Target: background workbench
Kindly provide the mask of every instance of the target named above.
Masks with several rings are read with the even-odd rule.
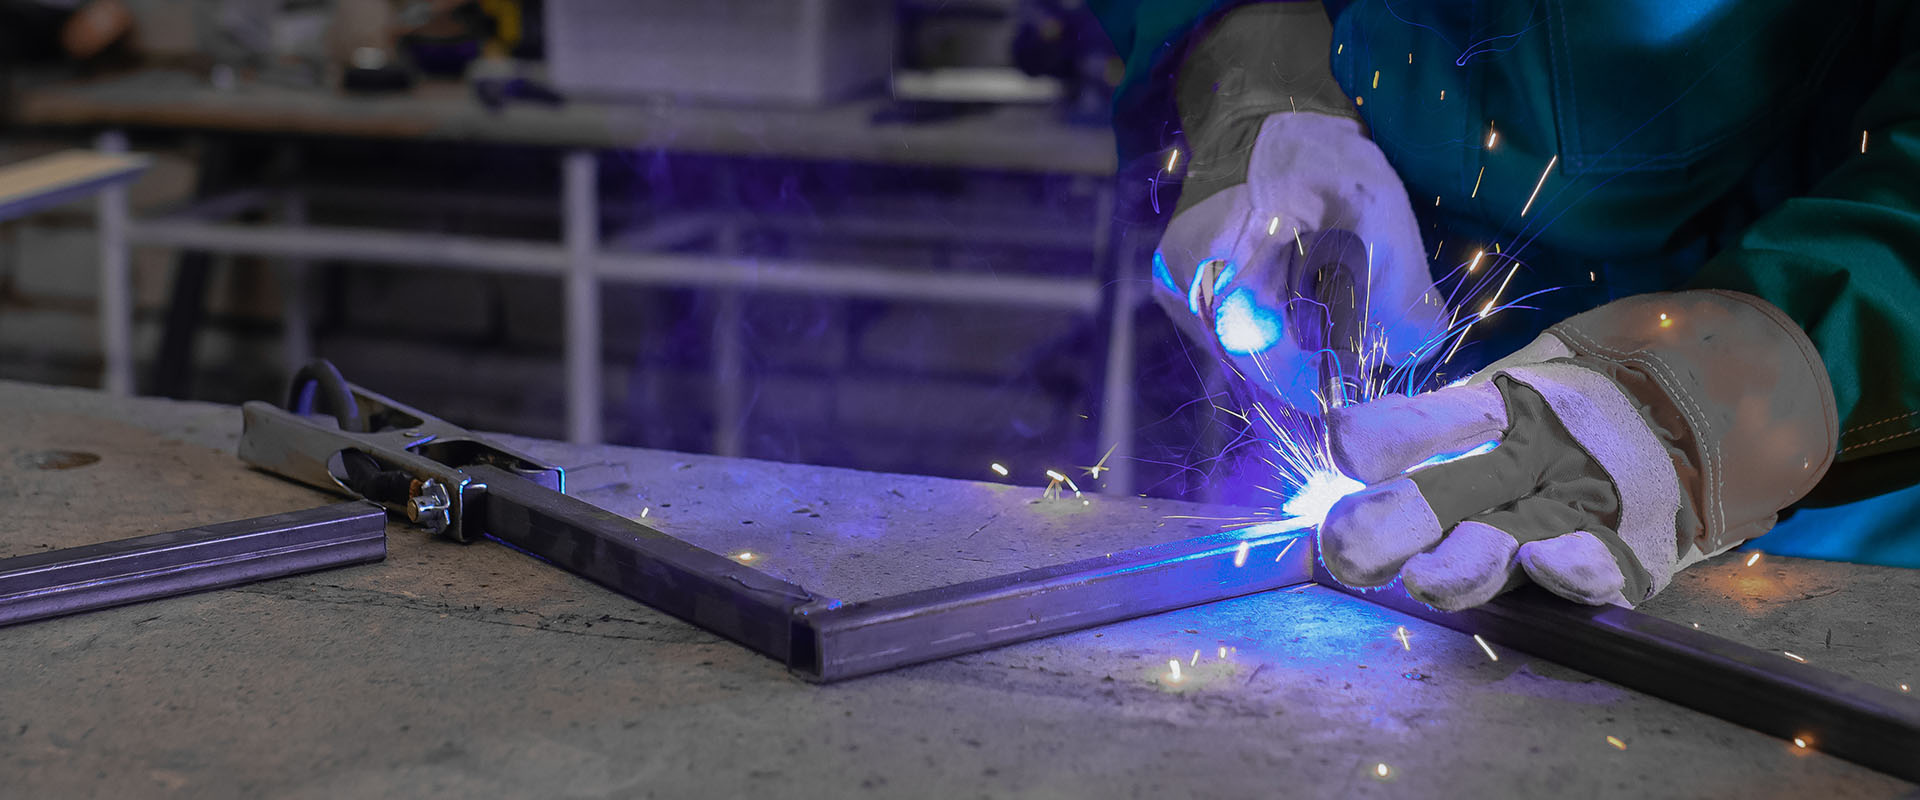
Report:
[[[639,381],[603,365],[633,327],[621,318],[640,312],[610,295],[616,287],[711,290],[720,295],[713,324],[711,453],[747,455],[754,389],[743,386],[742,297],[753,295],[865,300],[958,308],[988,322],[1035,311],[1079,321],[1092,331],[1093,377],[1097,431],[1082,448],[1096,456],[1118,446],[1110,487],[1130,487],[1134,433],[1134,312],[1145,298],[1145,257],[1114,228],[1113,139],[1104,126],[1068,125],[1049,107],[1007,107],[926,120],[894,119],[888,99],[857,99],[819,108],[724,107],[657,102],[482,105],[466,84],[426,82],[404,93],[377,96],[247,81],[223,89],[188,71],[152,69],[91,81],[36,86],[20,93],[16,122],[33,130],[94,132],[99,149],[118,152],[144,139],[195,136],[217,153],[223,144],[281,142],[271,175],[202,166],[198,201],[163,214],[136,215],[107,249],[170,248],[182,252],[166,330],[155,348],[139,343],[125,309],[102,308],[104,387],[128,392],[138,361],[157,365],[144,392],[183,397],[195,339],[192,329],[210,255],[266,258],[275,263],[287,370],[314,355],[310,268],[337,262],[425,268],[426,277],[453,271],[558,280],[561,363],[550,379],[518,381],[527,395],[561,386],[562,413],[511,422],[521,432],[551,432],[576,442],[618,441],[639,414],[619,400]],[[688,209],[647,200],[675,189],[638,162],[660,163],[669,156],[757,164],[837,165],[896,172],[938,190],[968,181],[1055,182],[1075,201],[1041,213],[1021,205],[1032,188],[1007,188],[962,201],[809,211],[788,220],[754,207]],[[308,145],[343,142],[385,146],[470,147],[519,153],[552,165],[553,192],[515,213],[557,222],[551,235],[530,237],[487,230],[400,230],[390,224],[422,210],[515,207],[496,191],[465,197],[451,187],[418,185],[398,156],[384,185],[330,186],[339,176],[298,166]],[[795,231],[873,241],[885,257],[764,257],[745,249],[755,235],[799,235]],[[930,269],[897,263],[902,242],[940,242],[951,254],[995,244],[1059,254],[1037,274],[988,253]],[[424,277],[391,293],[410,296],[410,318],[443,297],[463,297],[450,278]],[[419,366],[455,360],[443,354],[383,355],[374,362],[411,362],[401,375],[432,374]],[[373,219],[354,226],[312,217],[342,203],[364,209]],[[722,179],[715,190],[733,194],[741,181]],[[612,188],[640,176],[645,190]]]
[[[1471,639],[1313,586],[1277,591],[823,687],[803,683],[772,662],[502,546],[451,544],[393,525],[387,561],[0,630],[0,784],[9,796],[353,797],[1332,796],[1504,796],[1889,797],[1911,785],[1510,651],[1491,661]],[[1208,528],[1236,511],[1136,498],[1040,501],[1038,489],[619,448],[519,440],[521,444],[572,469],[572,493],[672,531],[742,530],[742,543],[810,533],[863,540],[884,581],[937,580],[955,570],[1010,571],[1111,539],[1115,547]],[[245,468],[231,453],[240,427],[237,408],[0,383],[0,557],[323,504],[329,497]],[[1773,558],[1727,558],[1686,571],[1648,610],[1765,649],[1791,649],[1818,665],[1890,687],[1920,677],[1920,591],[1911,571]],[[1168,681],[1168,660],[1182,661],[1183,680]],[[966,544],[973,534],[1009,553]]]

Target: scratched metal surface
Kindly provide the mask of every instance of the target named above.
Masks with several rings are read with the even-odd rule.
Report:
[[[1019,796],[1130,798],[1291,795],[1357,797],[1900,796],[1913,786],[1510,651],[1491,661],[1471,639],[1308,585],[822,687],[799,682],[770,661],[504,548],[438,543],[394,527],[388,561],[0,630],[0,784],[16,797],[350,797]],[[323,502],[326,497],[243,469],[226,450],[238,421],[234,408],[128,400],[0,382],[0,553],[67,545]],[[1824,665],[1920,674],[1915,585],[1906,575],[1772,559],[1795,594],[1751,594],[1739,580],[1707,581],[1663,610],[1712,625],[1799,642],[1834,627],[1833,647],[1815,649]],[[101,460],[68,470],[41,470],[19,456],[51,449],[94,451]],[[870,495],[870,478],[818,485],[822,497],[853,507]],[[901,526],[958,513],[894,499],[889,518]],[[764,463],[735,462],[741,480],[780,473]],[[1836,593],[1797,582],[1803,573],[1834,581]],[[719,506],[742,496],[714,490],[704,500]],[[1134,506],[1139,525],[1159,515]]]

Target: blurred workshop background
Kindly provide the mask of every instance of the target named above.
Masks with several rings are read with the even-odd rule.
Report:
[[[76,194],[53,206],[0,208],[0,377],[226,403],[278,397],[293,366],[325,356],[354,381],[467,427],[538,436],[1045,486],[1045,470],[1111,466],[1086,488],[1203,498],[1219,431],[1201,391],[1206,374],[1146,297],[1146,261],[1160,221],[1145,191],[1118,191],[1107,103],[1120,66],[1080,0],[0,0],[0,170],[77,149],[138,154],[149,160],[133,183]]]

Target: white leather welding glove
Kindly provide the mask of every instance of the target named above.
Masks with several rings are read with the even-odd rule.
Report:
[[[1189,151],[1180,198],[1154,257],[1156,297],[1189,336],[1223,351],[1241,373],[1297,409],[1318,410],[1326,374],[1355,374],[1366,322],[1385,340],[1384,361],[1398,363],[1438,330],[1444,319],[1443,300],[1435,293],[1405,187],[1378,147],[1368,138],[1351,101],[1335,83],[1328,66],[1331,26],[1318,3],[1269,3],[1244,6],[1223,16],[1191,47],[1179,70],[1176,98]],[[1326,373],[1329,359],[1339,368]]]
[[[1384,586],[1398,576],[1411,596],[1444,611],[1474,606],[1527,579],[1563,597],[1586,604],[1636,605],[1657,593],[1678,570],[1768,531],[1782,509],[1804,496],[1831,465],[1837,443],[1835,400],[1824,365],[1805,334],[1777,308],[1754,296],[1722,291],[1691,291],[1630,297],[1573,317],[1461,384],[1413,397],[1392,396],[1328,413],[1331,453],[1341,469],[1368,487],[1335,503],[1319,531],[1320,554],[1333,577],[1352,587]],[[1465,450],[1496,440],[1491,452],[1415,468],[1437,456]]]

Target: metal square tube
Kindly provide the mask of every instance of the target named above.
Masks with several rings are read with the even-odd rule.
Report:
[[[351,502],[8,558],[0,560],[0,626],[48,618],[198,591],[221,588],[306,572],[384,559],[386,512],[371,503]]]

